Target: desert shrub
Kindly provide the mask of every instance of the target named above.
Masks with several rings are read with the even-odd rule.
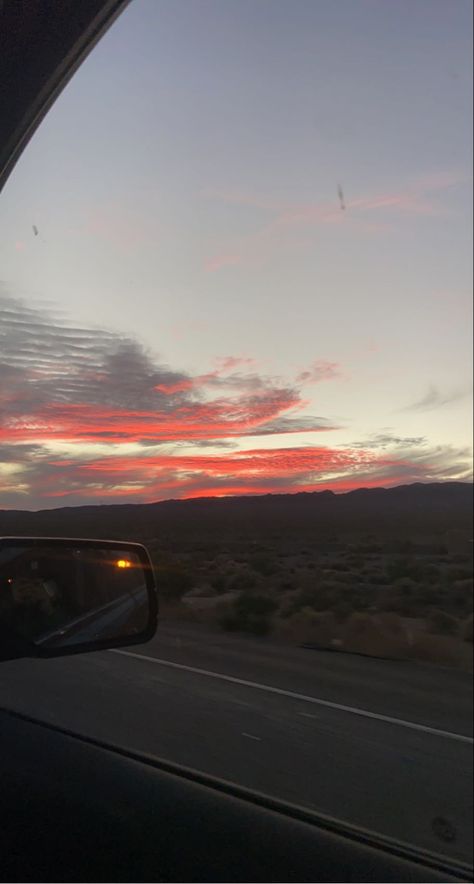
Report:
[[[408,640],[400,620],[392,616],[384,615],[372,616],[366,613],[355,613],[346,621],[343,640],[345,650],[372,656],[402,659],[408,656]]]
[[[380,593],[377,586],[367,581],[368,582],[360,583],[355,587],[356,595],[364,605],[364,607],[369,607],[378,601]]]
[[[440,575],[440,571],[439,567],[431,562],[423,564],[423,576],[425,580],[434,580],[438,581]]]
[[[230,608],[221,613],[218,619],[219,625],[224,629],[230,631],[244,631],[259,635],[267,634],[271,628],[271,618],[277,607],[277,602],[273,599],[263,595],[244,592],[233,604]]]
[[[372,569],[364,569],[364,580],[369,584],[374,586],[379,585],[383,576],[381,572],[376,572]]]
[[[331,563],[332,570],[337,571],[342,571],[344,572],[349,570],[349,566],[346,561],[340,560],[336,560]]]
[[[327,580],[308,586],[294,593],[292,597],[288,602],[286,610],[282,612],[282,616],[288,617],[306,607],[311,608],[315,611],[324,611],[331,610],[347,594],[347,588],[339,583]]]
[[[423,579],[424,575],[425,564],[419,560],[403,556],[399,556],[389,560],[386,565],[386,574],[392,584],[403,578],[409,578],[418,582]]]
[[[346,621],[348,617],[352,614],[353,610],[351,604],[347,601],[340,600],[333,608],[333,613],[335,618],[338,623],[342,623]]]
[[[279,582],[278,589],[283,592],[284,591],[290,591],[295,588],[295,584],[293,579],[289,579],[287,578],[285,579],[284,579]]]
[[[400,596],[406,598],[410,598],[414,595],[417,585],[417,584],[412,578],[408,577],[404,577],[396,580],[395,585],[396,589]]]
[[[359,546],[359,552],[366,554],[377,554],[381,552],[382,548],[379,543],[373,542],[368,542]]]
[[[221,574],[213,576],[210,582],[212,587],[216,593],[220,594],[225,592],[227,587],[227,578]]]
[[[412,598],[414,607],[421,614],[425,613],[428,607],[440,604],[443,596],[443,590],[438,584],[428,583],[420,583],[416,585]]]
[[[364,561],[363,557],[356,555],[351,555],[346,558],[347,563],[352,569],[358,570],[363,567]]]
[[[454,635],[458,633],[459,629],[459,621],[454,617],[441,610],[433,610],[430,614],[428,620],[428,626],[429,632],[441,635]]]
[[[409,553],[413,551],[414,545],[412,541],[405,539],[399,539],[392,542],[392,548],[395,552],[402,553]]]
[[[279,621],[277,627],[277,633],[282,637],[297,643],[310,643],[325,648],[332,647],[337,639],[339,631],[338,625],[333,613],[329,611],[321,612],[316,612],[308,606],[295,613],[288,619]]]
[[[455,637],[446,635],[438,635],[422,633],[416,637],[410,652],[410,656],[416,659],[440,665],[449,665],[469,671],[472,671],[472,650],[465,643],[458,641]]]
[[[378,599],[380,608],[385,611],[392,612],[405,617],[416,616],[419,610],[419,603],[418,598],[419,586],[409,578],[399,578],[396,582],[380,593]],[[431,605],[434,602],[430,601]]]
[[[257,581],[256,575],[251,572],[243,570],[243,571],[233,575],[228,582],[228,589],[233,590],[241,590],[246,591],[254,588]]]
[[[267,555],[263,554],[258,554],[253,557],[251,564],[252,564],[253,569],[263,576],[269,576],[275,573],[276,569],[276,565],[273,559]]]
[[[359,575],[354,573],[350,571],[346,571],[342,572],[337,572],[335,575],[334,585],[339,586],[343,584],[347,587],[348,586],[352,586],[358,583],[359,579]]]

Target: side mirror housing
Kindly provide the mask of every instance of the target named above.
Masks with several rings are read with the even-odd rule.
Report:
[[[147,549],[140,544],[111,540],[29,537],[2,537],[0,541],[0,660],[29,656],[38,657],[51,657],[104,649],[145,642],[153,636],[157,626],[158,606],[153,568]]]

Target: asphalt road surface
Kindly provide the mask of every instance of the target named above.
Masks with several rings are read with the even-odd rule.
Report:
[[[84,734],[158,756],[311,808],[397,839],[472,863],[472,679],[468,674],[419,664],[372,660],[357,656],[278,646],[269,642],[213,633],[195,626],[163,624],[150,644],[125,649],[47,661],[18,660],[0,664],[0,704]]]

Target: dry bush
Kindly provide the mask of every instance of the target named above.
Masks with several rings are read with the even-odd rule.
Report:
[[[437,635],[425,633],[421,633],[416,637],[411,649],[410,655],[413,659],[445,666],[451,666],[462,669],[466,671],[472,671],[473,666],[472,661],[472,650],[469,645],[455,637],[443,635]]]
[[[366,613],[354,613],[347,621],[344,629],[343,644],[344,650],[371,656],[404,659],[409,656],[409,644],[407,635],[400,618],[395,615],[385,614],[376,616],[372,616]]]
[[[435,610],[430,613],[427,624],[429,632],[439,635],[455,635],[459,633],[459,620],[443,611]]]
[[[325,648],[333,647],[339,636],[339,627],[332,611],[317,612],[308,606],[294,613],[290,618],[277,620],[275,624],[275,634],[284,639],[297,643],[310,643]]]
[[[259,594],[253,594],[249,592],[244,592],[230,605],[221,610],[217,620],[222,629],[229,631],[240,631],[252,633],[258,635],[265,635],[271,632],[273,627],[273,621],[272,616],[278,606],[277,602],[271,597]]]
[[[403,619],[394,612],[379,612],[375,618],[377,623],[385,633],[400,637],[401,638],[406,636],[406,628]]]

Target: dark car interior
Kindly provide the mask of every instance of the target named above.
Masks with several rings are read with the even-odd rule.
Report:
[[[5,881],[435,881],[470,880],[470,869],[321,816],[162,760],[104,743],[4,708],[0,712],[0,880]],[[45,113],[80,63],[127,3],[122,0],[8,0],[0,4],[0,186],[4,184],[14,165]]]

